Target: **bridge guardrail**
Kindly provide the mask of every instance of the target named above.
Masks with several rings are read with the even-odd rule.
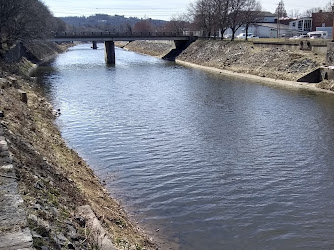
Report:
[[[69,37],[74,38],[89,38],[108,37],[190,37],[189,35],[185,35],[181,33],[169,32],[128,32],[124,33],[116,32],[110,32],[105,32],[57,32],[53,33],[53,37],[56,38],[65,38]]]

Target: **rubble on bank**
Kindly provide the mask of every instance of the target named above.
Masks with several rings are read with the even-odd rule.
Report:
[[[270,48],[265,48],[257,47],[250,42],[238,41],[232,42],[228,41],[206,40],[198,40],[189,46],[178,58],[180,60],[198,64],[200,65],[218,68],[240,73],[244,73],[283,80],[295,81],[307,73],[312,71],[322,66],[325,61],[325,57],[320,55],[315,55],[313,52],[305,51],[290,50],[276,47]]]

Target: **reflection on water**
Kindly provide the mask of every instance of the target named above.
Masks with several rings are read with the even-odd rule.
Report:
[[[105,67],[103,49],[95,51],[90,49],[88,45],[78,45],[52,62],[52,68],[40,73],[40,82],[57,108],[61,109],[62,115],[58,120],[63,136],[91,165],[99,176],[107,181],[107,186],[115,197],[119,198],[127,209],[141,224],[160,229],[158,236],[177,243],[181,249],[256,249],[333,248],[334,214],[334,135],[334,97],[323,94],[313,94],[270,87],[210,74],[197,70],[181,67],[170,62],[121,50],[116,51],[117,67]]]

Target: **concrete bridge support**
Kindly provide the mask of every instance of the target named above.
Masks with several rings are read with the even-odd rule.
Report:
[[[105,60],[106,64],[115,65],[115,46],[113,41],[105,41]]]
[[[98,42],[94,41],[92,43],[92,47],[95,51],[97,48],[97,43]]]

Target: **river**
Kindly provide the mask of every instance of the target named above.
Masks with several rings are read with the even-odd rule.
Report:
[[[91,166],[99,177],[106,181],[106,186],[136,220],[164,242],[163,248],[196,249],[328,249],[334,246],[334,95],[270,87],[244,80],[239,80],[190,68],[185,68],[174,63],[120,49],[116,49],[116,67],[106,66],[104,62],[103,43],[98,50],[92,50],[88,43],[74,47],[54,60],[49,66],[40,68],[38,81],[56,108],[62,110],[57,122],[64,138]]]

